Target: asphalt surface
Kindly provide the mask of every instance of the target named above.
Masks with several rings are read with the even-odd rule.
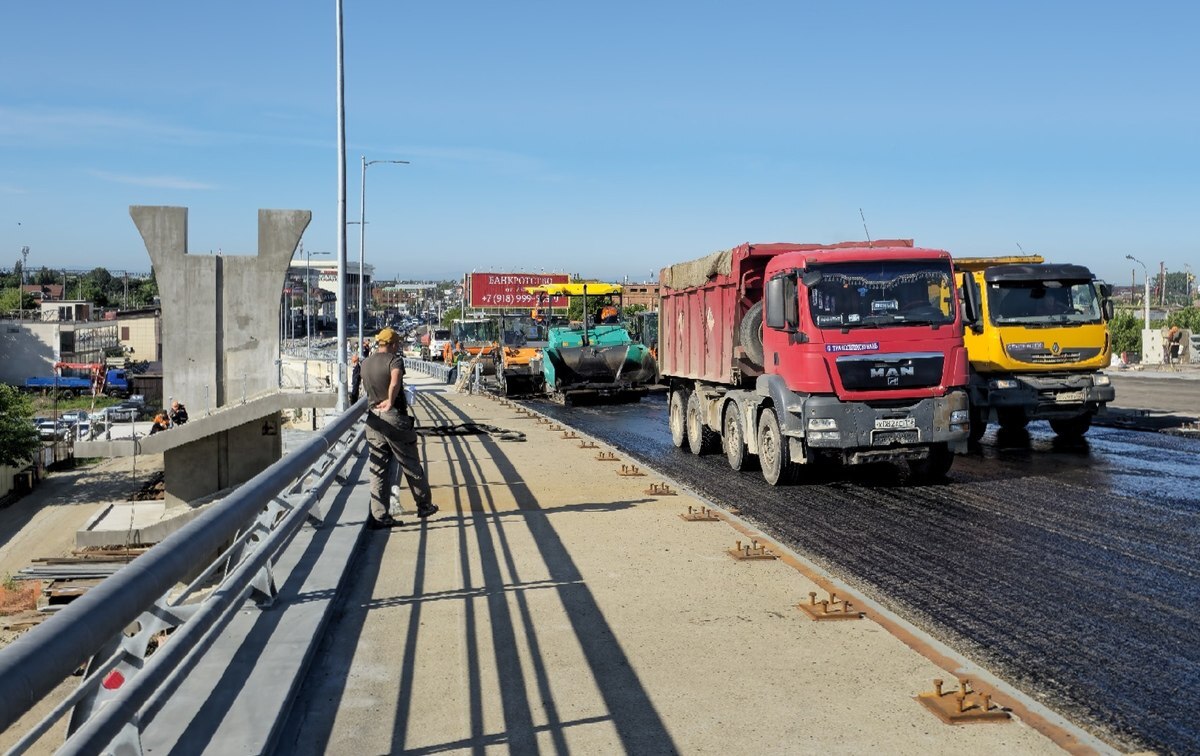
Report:
[[[971,454],[958,458],[944,485],[911,486],[900,468],[888,465],[806,472],[797,485],[773,489],[756,473],[734,473],[718,453],[700,458],[671,446],[662,395],[635,404],[571,408],[538,401],[536,409],[600,438],[723,507],[735,507],[771,535],[1018,687],[1119,747],[1178,753],[1200,752],[1200,596],[1200,470],[1195,463],[1200,440],[1112,427],[1094,427],[1078,445],[1058,442],[1045,423],[1032,423],[1028,432],[1001,435],[993,425]]]

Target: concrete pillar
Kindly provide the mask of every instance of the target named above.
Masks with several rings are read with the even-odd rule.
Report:
[[[287,268],[311,216],[310,210],[259,210],[257,256],[190,255],[187,250],[187,207],[130,206],[130,213],[151,257],[162,304],[162,347],[164,404],[172,397],[186,405],[193,422],[221,410],[235,411],[248,400],[278,390],[276,362],[279,352],[280,299]],[[166,452],[164,478],[168,503],[185,502],[246,481],[282,456],[278,411],[265,416],[239,418],[240,424]],[[274,428],[273,434],[264,433],[264,423]]]

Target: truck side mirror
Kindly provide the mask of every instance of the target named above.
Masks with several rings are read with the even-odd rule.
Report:
[[[1115,307],[1113,301],[1110,299],[1105,298],[1102,302],[1102,311],[1105,321],[1111,321],[1115,315]]]
[[[1098,286],[1100,295],[1103,299],[1111,299],[1113,292],[1113,285],[1103,282],[1098,282]]]
[[[971,275],[967,272],[961,279],[960,291],[963,303],[963,317],[966,324],[974,328],[979,322],[981,318],[981,311],[978,290]]]

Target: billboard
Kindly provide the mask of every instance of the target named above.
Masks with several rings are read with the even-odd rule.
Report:
[[[467,298],[470,308],[531,308],[537,305],[536,297],[526,291],[526,287],[537,286],[552,283],[567,283],[569,279],[568,274],[496,273],[471,273],[468,277],[468,293]],[[565,308],[568,304],[568,298],[564,296],[551,297],[550,307]]]

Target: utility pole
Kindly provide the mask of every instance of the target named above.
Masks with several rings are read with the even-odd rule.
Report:
[[[1160,262],[1160,307],[1165,307],[1166,281],[1166,277],[1165,262]]]

